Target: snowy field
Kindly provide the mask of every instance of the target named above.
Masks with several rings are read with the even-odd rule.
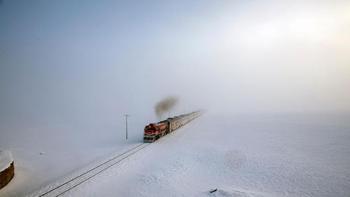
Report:
[[[130,130],[130,139],[126,142],[123,130],[118,132],[112,127],[104,127],[104,131],[93,127],[89,128],[74,126],[74,124],[57,125],[53,124],[49,125],[22,124],[18,124],[17,127],[9,124],[2,124],[0,127],[1,132],[0,143],[0,149],[11,151],[15,162],[15,176],[11,182],[4,188],[0,190],[0,197],[16,197],[25,196],[45,186],[70,175],[83,168],[99,161],[112,154],[118,154],[141,142],[142,136],[142,128],[144,123],[131,121]],[[124,123],[121,117],[120,128],[123,128]]]
[[[207,113],[187,126],[147,147],[120,164],[108,170],[65,194],[67,196],[241,196],[331,196],[348,197],[350,193],[350,128],[349,115],[276,115],[217,116]],[[208,192],[213,189],[218,189],[213,193]]]

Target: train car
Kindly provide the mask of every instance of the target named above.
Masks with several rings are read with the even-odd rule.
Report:
[[[152,123],[146,126],[144,130],[144,142],[152,142],[158,139],[163,136],[169,132],[169,127],[167,122],[163,121],[162,121],[158,123]]]
[[[189,122],[196,118],[200,115],[200,111],[196,111],[190,113],[177,116],[166,119],[157,123],[152,123],[146,126],[144,130],[144,142],[146,143],[150,143],[155,141],[161,137],[183,126]]]

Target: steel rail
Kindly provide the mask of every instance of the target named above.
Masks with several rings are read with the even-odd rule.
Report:
[[[142,143],[142,144],[136,146],[122,153],[111,158],[106,161],[84,172],[57,186],[49,190],[44,193],[39,195],[38,197],[50,196],[50,194],[51,194],[58,190],[65,190],[54,196],[60,196],[72,189],[92,178],[104,171],[117,164],[129,157],[151,144],[146,144]],[[93,174],[89,176],[84,178],[83,176],[86,175],[90,175],[88,174]],[[96,170],[99,170],[96,172],[92,172]],[[72,186],[68,184],[72,183]],[[109,163],[113,163],[109,165],[108,166]],[[115,162],[112,161],[117,161]],[[101,170],[98,169],[100,168]],[[68,187],[66,188],[63,187]]]

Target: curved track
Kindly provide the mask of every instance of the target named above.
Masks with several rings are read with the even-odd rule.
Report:
[[[42,197],[53,196],[58,197],[56,196],[61,196],[67,192],[83,183],[99,174],[113,166],[119,163],[129,157],[151,144],[139,144],[132,148],[103,162],[94,167],[91,168],[80,174],[69,179],[69,180],[54,186],[48,187],[45,191],[40,194],[34,196]]]

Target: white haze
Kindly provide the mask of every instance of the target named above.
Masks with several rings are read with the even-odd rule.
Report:
[[[145,5],[104,2],[100,4],[96,2],[85,5],[65,3],[50,4],[42,3],[12,5],[6,0],[0,8],[9,11],[3,13],[2,22],[6,27],[2,47],[1,73],[2,107],[1,117],[10,122],[22,119],[29,122],[46,119],[45,121],[95,121],[110,122],[120,118],[123,113],[139,114],[135,117],[143,121],[154,120],[153,107],[156,102],[167,95],[179,95],[181,102],[178,107],[179,113],[199,108],[214,112],[245,113],[322,112],[349,111],[350,107],[350,71],[348,50],[350,50],[350,3],[346,1],[251,1],[193,2],[161,3],[151,2]],[[134,18],[128,19],[126,11],[117,10],[136,9]],[[32,13],[41,8],[46,10],[35,15]],[[15,13],[23,10],[23,14]]]
[[[225,13],[199,23],[194,23],[193,36],[189,36],[185,43],[196,43],[185,48],[185,53],[191,55],[175,65],[185,65],[175,70],[186,77],[184,81],[196,87],[185,93],[195,92],[195,100],[203,100],[203,105],[225,112],[251,113],[262,112],[274,113],[285,112],[311,113],[335,111],[348,111],[350,107],[350,64],[350,57],[347,53],[350,49],[350,8],[348,2],[328,2],[306,3],[302,1],[296,3],[272,2],[251,3],[238,9],[227,8]],[[173,42],[179,42],[182,38]],[[192,61],[188,63],[190,57]]]

